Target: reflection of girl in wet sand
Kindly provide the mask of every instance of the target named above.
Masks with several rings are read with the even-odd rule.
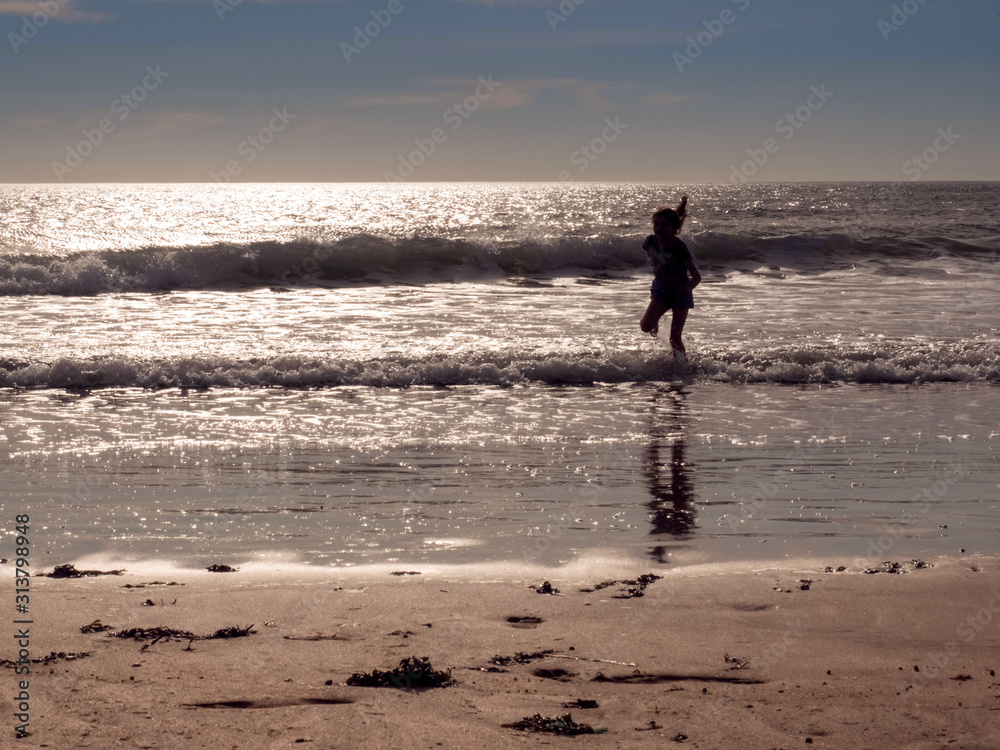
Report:
[[[695,487],[690,467],[685,457],[687,421],[683,396],[660,389],[654,396],[652,402],[649,442],[644,458],[644,471],[651,499],[646,504],[649,509],[650,535],[667,535],[680,539],[688,537],[697,529],[697,515],[694,504]],[[650,554],[656,562],[667,563],[668,547],[661,543],[651,548]],[[670,407],[663,411],[662,406]]]
[[[701,278],[688,247],[677,236],[687,215],[687,196],[683,196],[676,209],[662,207],[652,217],[654,234],[645,239],[643,247],[654,266],[655,277],[652,285],[650,302],[640,322],[641,330],[655,337],[658,332],[659,320],[668,310],[672,310],[670,341],[675,357],[684,362],[686,358],[685,350],[681,336],[689,310],[694,306],[692,291],[700,282]]]

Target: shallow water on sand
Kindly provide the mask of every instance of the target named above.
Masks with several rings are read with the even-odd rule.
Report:
[[[472,561],[511,559],[558,565],[586,552],[611,549],[662,563],[777,558],[807,554],[852,562],[945,553],[997,553],[1000,403],[993,385],[752,386],[674,383],[565,387],[349,388],[322,390],[101,391],[88,394],[32,392],[9,395],[2,401],[10,461],[3,467],[0,484],[25,488],[19,498],[31,511],[37,558],[56,564],[93,552],[117,560],[162,558],[189,565],[277,558],[327,565]]]
[[[673,562],[816,554],[858,559],[997,549],[998,506],[997,426],[1000,376],[998,184],[581,185],[462,185],[0,186],[0,316],[6,323],[0,351],[0,511],[32,514],[32,547],[54,565],[100,552],[117,559],[162,557],[187,564],[292,558],[323,565],[516,559],[556,564],[597,549]],[[687,326],[688,367],[674,361],[668,347],[638,332],[652,274],[641,245],[656,206],[687,192],[693,209],[683,233],[703,276]]]

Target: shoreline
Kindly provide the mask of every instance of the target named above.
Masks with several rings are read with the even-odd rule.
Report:
[[[540,594],[539,567],[336,569],[311,577],[293,569],[277,575],[253,569],[221,575],[177,569],[163,579],[136,572],[97,578],[32,580],[31,658],[88,652],[89,656],[30,665],[30,731],[17,747],[267,748],[476,747],[583,741],[602,747],[680,746],[765,748],[802,746],[893,748],[992,747],[1000,731],[1000,559],[996,557],[938,558],[902,574],[837,571],[846,561],[805,559],[763,566],[727,564],[658,569],[639,597],[617,598],[635,587],[624,583],[595,588],[609,579],[634,581],[651,570],[643,561],[595,559],[542,574],[559,595]],[[392,669],[407,657],[427,657],[434,670],[451,671],[453,686],[422,690],[347,686],[352,673]],[[608,732],[573,740],[503,727],[536,714],[552,717],[567,715]],[[202,638],[140,642],[79,631],[96,620],[120,632],[133,628],[173,628]],[[10,666],[1,667],[6,736],[12,736],[17,677]],[[204,639],[219,629],[251,626],[256,632],[244,638]],[[539,658],[497,667],[491,658],[540,653]],[[8,639],[0,658],[9,658],[14,643]],[[579,701],[596,701],[597,708],[581,708]]]

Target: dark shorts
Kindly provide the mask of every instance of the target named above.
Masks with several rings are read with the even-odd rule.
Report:
[[[651,291],[651,299],[662,303],[671,310],[686,309],[692,309],[694,306],[693,295],[690,291],[685,293],[678,290],[657,290],[655,289]]]

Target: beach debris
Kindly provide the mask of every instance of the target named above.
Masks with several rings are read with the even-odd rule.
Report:
[[[870,574],[886,573],[893,574],[904,574],[910,571],[932,567],[932,565],[923,561],[917,559],[913,559],[907,563],[903,563],[892,561],[885,561],[879,566],[865,569],[863,573]]]
[[[568,659],[579,661],[585,661],[599,663],[613,664],[623,666],[637,667],[636,663],[623,662],[612,660],[588,658],[557,654],[552,654],[551,658]]]
[[[80,632],[86,634],[100,632],[104,632],[109,630],[113,630],[113,626],[104,625],[100,620],[96,620],[91,623],[80,628]]]
[[[224,564],[214,564],[207,567],[206,569],[208,572],[219,573],[223,573],[238,572],[239,568],[235,568],[231,566]]]
[[[654,582],[661,579],[663,577],[651,573],[639,576],[637,579],[613,580],[602,582],[589,589],[580,589],[580,593],[590,593],[617,585],[624,585],[626,588],[613,596],[613,598],[622,599],[636,598],[644,596],[644,590]]]
[[[508,666],[512,664],[527,664],[533,661],[547,658],[554,654],[553,650],[547,650],[528,653],[522,652],[518,652],[513,656],[504,656],[496,655],[490,660],[490,664],[498,666]]]
[[[958,674],[951,677],[950,680],[961,681],[967,681],[973,679],[971,675],[963,674]]]
[[[518,722],[502,725],[503,727],[523,731],[542,733],[551,733],[559,735],[574,735],[604,733],[608,732],[607,728],[600,728],[596,729],[589,725],[576,723],[570,714],[553,718],[544,717],[539,714],[524,718]]]
[[[181,641],[185,640],[192,641],[200,637],[187,631],[164,627],[156,627],[154,628],[133,628],[109,634],[110,637],[134,640],[138,642],[151,641],[150,646],[160,641]]]
[[[245,627],[233,626],[217,630],[214,634],[206,637],[206,639],[227,639],[243,637],[247,637],[252,634],[258,633],[253,628],[253,624]]]
[[[831,567],[832,566],[828,566],[824,568],[824,572],[828,573],[837,572],[843,572],[847,570],[847,566],[839,566],[835,568]]]
[[[43,577],[60,578],[70,578],[93,577],[107,575],[121,575],[126,572],[125,569],[104,571],[96,570],[77,570],[73,564],[57,565],[50,574],[39,574]]]
[[[355,701],[350,699],[338,698],[302,697],[304,698],[269,698],[257,700],[242,700],[220,701],[200,703],[185,703],[180,705],[185,708],[241,709],[250,709],[318,705],[338,705],[351,704]]]
[[[599,708],[598,702],[596,700],[588,699],[577,699],[574,701],[561,704],[563,708],[575,708],[584,710],[589,709],[594,709]]]
[[[157,605],[152,601],[153,600],[147,598],[148,599],[141,603],[141,606],[152,607]]]
[[[590,588],[578,589],[582,593],[590,593],[605,589],[606,588],[623,583],[623,581],[617,580],[609,580],[597,584]]]
[[[554,588],[548,580],[539,585],[532,585],[528,587],[540,594],[557,595],[560,593],[559,589]]]
[[[377,687],[384,687],[402,689],[410,689],[444,687],[454,684],[450,668],[447,672],[434,670],[427,657],[408,657],[401,660],[397,667],[388,671],[374,670],[370,673],[355,673],[348,679],[346,684],[350,686]]]
[[[560,668],[537,668],[532,672],[536,677],[563,682],[571,681],[577,674]]]
[[[50,654],[44,657],[34,658],[27,659],[30,664],[50,664],[57,661],[69,661],[89,657],[91,652],[80,652],[76,653],[60,652],[50,652]],[[21,660],[16,661],[3,659],[0,659],[0,667],[14,668],[23,663]]]
[[[660,729],[664,728],[662,726],[657,724],[655,720],[650,720],[647,725],[648,726],[633,728],[637,731],[647,731]]]
[[[328,634],[318,633],[310,635],[285,635],[281,637],[286,640],[313,641],[340,640],[350,640],[350,639],[339,637],[338,633]]]
[[[745,669],[749,668],[749,659],[738,657],[733,657],[727,653],[723,655],[725,663],[731,665],[728,669],[732,670]]]
[[[390,573],[390,575],[397,576],[412,576],[419,575],[422,573],[418,571],[395,571]]]
[[[688,739],[687,735],[682,733],[678,733],[678,734],[671,738],[671,740],[678,743],[682,743]]]
[[[209,635],[200,636],[187,631],[165,627],[145,628],[132,628],[119,632],[109,633],[109,637],[114,637],[133,640],[144,643],[144,649],[161,641],[188,641],[188,650],[194,640],[228,639],[232,638],[245,637],[256,633],[251,625],[244,627],[234,626],[220,629]]]
[[[622,662],[613,660],[599,659],[558,654],[551,649],[529,653],[519,652],[512,656],[506,656],[496,655],[490,660],[490,664],[498,666],[509,666],[513,664],[527,664],[534,661],[548,658],[611,664],[622,666],[637,667],[635,663]],[[500,670],[482,670],[486,671],[502,671]]]
[[[135,584],[125,584],[122,588],[131,589],[139,589],[154,586],[180,586],[187,585],[183,583],[154,581],[154,582]]]
[[[600,672],[590,680],[596,682],[601,682],[637,684],[656,684],[670,682],[682,682],[682,681],[723,683],[744,685],[749,684],[763,684],[765,681],[755,679],[692,674],[688,675],[665,673],[648,674],[636,669],[631,674],[607,676]]]
[[[528,629],[535,628],[544,621],[541,617],[533,616],[509,616],[506,621],[516,628]]]
[[[811,579],[799,579],[800,590],[810,590],[811,585],[814,581]]]

